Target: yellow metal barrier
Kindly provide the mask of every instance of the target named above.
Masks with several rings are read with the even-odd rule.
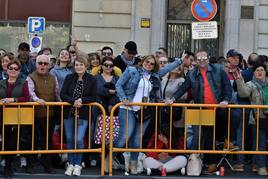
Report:
[[[34,147],[34,130],[35,108],[40,106],[38,103],[28,102],[26,103],[12,103],[8,104],[0,103],[0,107],[2,107],[3,114],[1,117],[3,116],[2,131],[2,150],[0,151],[0,155],[17,154],[35,154],[70,153],[68,152],[76,153],[91,152],[96,152],[101,154],[101,176],[105,175],[104,174],[104,170],[105,148],[105,142],[103,142],[100,148],[91,149],[90,142],[91,144],[91,119],[92,107],[95,107],[99,109],[101,113],[103,119],[105,119],[106,115],[105,110],[101,104],[97,103],[93,103],[85,104],[83,105],[89,106],[89,127],[88,140],[89,145],[83,149],[77,149],[76,141],[77,137],[77,127],[78,113],[76,108],[75,111],[75,148],[71,150],[63,149],[63,135],[64,135],[63,131],[64,127],[63,128],[64,123],[63,116],[64,106],[70,106],[70,103],[60,102],[48,102],[42,107],[46,108],[46,145],[45,150],[36,150]],[[61,145],[59,150],[49,149],[48,145],[48,141],[50,118],[50,109],[56,106],[60,106],[60,110],[61,132],[60,130],[61,137],[60,141]],[[5,127],[10,125],[17,126],[17,145],[16,150],[6,151],[5,148]],[[22,126],[30,126],[32,130],[31,142],[31,149],[25,150],[20,150],[20,131]],[[102,139],[102,141],[105,141],[105,131],[106,121],[107,120],[103,120]]]
[[[215,150],[215,127],[216,122],[215,117],[216,119],[216,109],[214,108],[212,109],[186,109],[185,112],[185,127],[188,126],[199,126],[199,136],[201,136],[201,126],[212,126],[213,128],[213,150]],[[198,145],[198,149],[200,150],[201,142],[201,137],[199,137]],[[184,149],[186,149],[186,140],[184,140]],[[186,136],[186,130],[184,130],[184,136]]]
[[[112,176],[112,167],[113,153],[118,152],[156,152],[179,153],[194,153],[217,154],[268,154],[268,151],[259,151],[258,147],[259,133],[259,117],[260,109],[264,108],[268,108],[268,106],[260,105],[227,105],[226,108],[228,111],[228,141],[230,141],[230,110],[233,108],[238,108],[242,109],[242,146],[241,150],[237,151],[225,150],[215,150],[215,127],[216,109],[222,107],[218,104],[193,104],[177,103],[169,105],[162,103],[130,103],[129,106],[141,106],[141,114],[145,106],[151,106],[155,108],[155,110],[150,112],[155,113],[155,134],[157,134],[158,127],[157,127],[159,107],[170,107],[170,129],[172,125],[172,107],[183,107],[185,112],[184,145],[184,150],[173,149],[169,145],[169,149],[157,149],[155,141],[155,149],[148,149],[142,148],[142,128],[143,116],[140,120],[141,124],[140,136],[140,148],[128,148],[128,140],[126,139],[126,148],[115,148],[113,145],[113,120],[110,121],[110,133],[109,156],[109,175]],[[193,125],[200,126],[199,129],[202,126],[212,126],[214,130],[213,131],[213,150],[200,150],[200,142],[201,134],[199,130],[199,145],[198,150],[187,150],[186,145],[186,125]],[[256,143],[256,151],[244,151],[245,115],[245,109],[248,108],[253,109],[257,109],[257,120],[256,124],[257,128]],[[115,110],[124,103],[117,103],[112,109],[110,115],[110,119],[113,119]],[[170,130],[170,136],[169,142],[171,145],[172,137],[172,130]],[[128,126],[128,111],[126,117],[126,125]],[[128,132],[126,129],[126,135],[128,139]],[[155,135],[155,139],[157,139],[157,135]],[[228,146],[229,149],[229,143]]]

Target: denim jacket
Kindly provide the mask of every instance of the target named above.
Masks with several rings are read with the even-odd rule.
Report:
[[[140,67],[129,66],[124,72],[116,84],[116,88],[118,96],[121,102],[122,101],[126,99],[130,101],[132,101],[136,92],[139,83],[141,79],[141,75],[143,71],[144,70]],[[171,71],[177,67],[182,63],[182,59],[177,59],[179,60],[176,60],[172,63],[165,66],[165,67],[154,73],[151,73],[150,81],[152,85],[152,90],[151,90],[149,98],[150,98],[150,102],[156,102],[162,100],[161,83],[161,77],[165,76],[167,73]]]
[[[212,91],[216,99],[217,103],[218,103],[225,100],[229,102],[230,102],[232,95],[232,88],[230,82],[226,73],[220,65],[216,64],[209,64],[207,70],[206,74]],[[174,98],[177,99],[190,89],[192,89],[194,101],[196,103],[204,103],[204,82],[201,74],[198,68],[194,68],[196,69],[191,70],[186,77],[185,81],[180,87],[174,95]]]

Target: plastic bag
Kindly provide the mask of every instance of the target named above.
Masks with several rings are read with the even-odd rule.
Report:
[[[202,161],[200,157],[200,154],[191,154],[188,160],[187,167],[187,175],[190,176],[200,176],[200,175],[202,171]]]

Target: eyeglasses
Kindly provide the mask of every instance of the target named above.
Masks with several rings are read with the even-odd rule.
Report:
[[[107,68],[113,68],[115,66],[112,64],[103,64],[103,66],[105,66]]]
[[[42,65],[46,66],[50,64],[47,62],[38,62],[38,65]]]
[[[75,51],[69,51],[69,53],[74,54],[77,52]]]
[[[153,66],[156,64],[154,63],[149,61],[145,61],[145,63],[150,65]]]
[[[169,62],[167,61],[159,61],[160,64],[167,64]]]
[[[107,52],[103,52],[102,55],[105,56],[112,56],[112,53]]]
[[[13,71],[11,70],[19,71],[19,68],[13,67],[9,67],[8,70],[10,70]]]
[[[208,57],[204,56],[202,57],[197,57],[198,62],[199,61],[203,61],[208,60]]]

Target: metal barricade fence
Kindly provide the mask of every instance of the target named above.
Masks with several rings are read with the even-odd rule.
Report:
[[[169,105],[162,103],[130,103],[129,106],[123,106],[127,110],[125,119],[118,119],[121,120],[126,120],[126,144],[124,148],[117,148],[113,146],[113,120],[110,121],[110,133],[109,156],[109,175],[112,176],[112,169],[113,153],[120,152],[156,152],[179,153],[189,153],[220,154],[268,154],[268,151],[259,151],[259,124],[260,110],[264,108],[268,108],[268,106],[262,105],[228,105],[223,107],[218,104],[196,104],[176,103]],[[241,149],[236,151],[228,150],[223,150],[215,149],[216,117],[216,108],[222,108],[227,110],[228,122],[227,127],[228,131],[227,136],[228,144],[227,148],[229,149],[230,137],[230,124],[231,116],[230,118],[231,109],[235,109],[237,108],[242,110],[242,142]],[[155,121],[155,126],[148,126],[155,128],[155,142],[154,149],[147,149],[142,147],[142,133],[143,115],[139,118],[141,124],[140,127],[140,139],[139,148],[129,148],[128,141],[128,110],[131,110],[131,106],[140,106],[141,115],[146,107],[152,107],[155,109],[150,113],[154,113],[154,119],[150,119]],[[183,149],[172,149],[172,117],[172,112],[174,107],[182,107],[184,110],[185,117],[184,132],[184,145]],[[157,149],[156,143],[158,131],[159,114],[161,107],[170,107],[169,126],[169,149]],[[256,139],[256,150],[245,150],[245,109],[256,109],[256,126],[257,130]],[[186,144],[186,127],[190,125],[193,126],[198,126],[199,130],[198,139],[198,149],[192,150],[187,149]],[[213,149],[207,150],[201,149],[201,126],[209,126],[213,128]],[[119,107],[124,105],[123,103],[117,103],[112,109],[110,115],[110,119],[113,119],[115,112]]]
[[[64,122],[63,116],[64,112],[64,107],[71,105],[69,103],[61,102],[47,102],[43,107],[46,112],[46,137],[45,141],[46,141],[45,149],[35,148],[35,110],[41,106],[39,103],[27,102],[25,103],[10,103],[8,104],[0,103],[0,115],[2,111],[1,119],[3,116],[2,125],[2,150],[0,151],[0,155],[19,154],[35,154],[70,153],[68,152],[76,153],[95,152],[101,154],[101,176],[105,175],[104,174],[105,144],[105,142],[102,142],[101,147],[92,149],[90,145],[92,141],[91,142],[91,138],[92,108],[94,107],[98,108],[102,116],[102,119],[105,119],[106,115],[105,110],[101,104],[97,103],[93,103],[85,104],[83,105],[88,106],[89,110],[88,129],[88,146],[85,146],[84,149],[77,149],[77,132],[78,118],[79,116],[77,107],[74,111],[74,123],[75,121],[74,138],[75,148],[70,150],[63,148]],[[50,114],[51,109],[57,107],[57,110],[60,110],[60,149],[55,150],[50,148],[49,145],[49,129],[51,121]],[[9,126],[13,126],[17,132],[17,140],[16,149],[12,150],[5,150],[5,129]],[[30,143],[31,147],[20,149],[22,148],[20,144],[21,140],[21,131],[24,126],[28,126],[27,130],[30,129],[31,137],[30,141],[25,141]],[[103,120],[102,133],[102,141],[105,141],[105,130],[106,122],[107,121]]]

